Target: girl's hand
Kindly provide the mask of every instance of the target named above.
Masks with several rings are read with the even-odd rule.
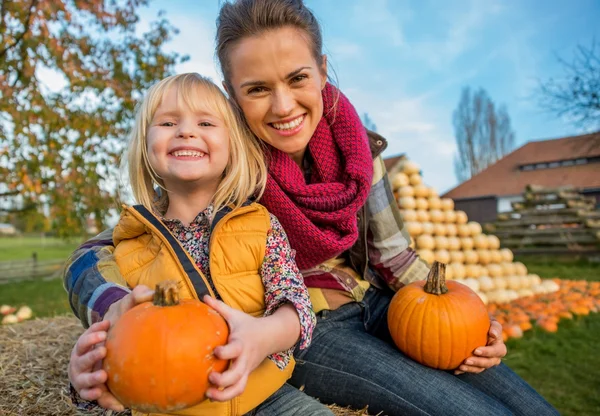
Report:
[[[222,302],[207,295],[203,300],[206,304],[216,310],[228,323],[230,332],[227,344],[216,348],[214,352],[215,356],[221,359],[232,361],[228,369],[222,373],[212,372],[209,376],[209,380],[215,387],[210,387],[206,394],[209,399],[217,401],[227,401],[242,394],[246,386],[249,374],[269,355],[268,349],[264,344],[267,340],[261,334],[265,326],[261,319],[253,317],[241,311],[232,308]]]
[[[111,304],[104,316],[104,321],[110,321],[110,326],[113,327],[123,314],[139,304],[146,302],[151,301],[155,291],[144,285],[138,285],[128,294],[119,300]]]
[[[72,351],[68,368],[69,380],[81,398],[88,401],[96,400],[101,407],[117,411],[123,411],[124,407],[108,390],[106,384],[107,374],[102,368],[102,361],[106,355],[106,349],[104,345],[108,331],[126,311],[141,303],[151,300],[154,292],[146,286],[141,285],[134,288],[132,292],[110,306],[102,322],[96,323],[89,327],[79,338]]]
[[[108,390],[106,385],[107,373],[102,368],[102,361],[106,355],[106,350],[104,344],[110,324],[109,320],[92,324],[79,338],[72,351],[68,368],[68,376],[71,383],[82,399],[89,401],[97,400],[99,405],[104,408],[117,411],[123,411],[124,407]]]
[[[453,374],[458,375],[466,372],[473,373],[480,373],[484,370],[500,364],[502,359],[507,353],[507,349],[502,338],[502,328],[501,324],[494,320],[491,323],[488,337],[487,346],[477,348],[474,352],[474,356],[468,357]]]

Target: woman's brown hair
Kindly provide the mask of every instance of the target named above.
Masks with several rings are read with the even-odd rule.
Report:
[[[224,78],[225,84],[231,95],[234,91],[230,84],[231,70],[228,54],[231,48],[242,39],[259,35],[267,31],[284,27],[293,27],[301,30],[306,34],[314,57],[319,66],[323,64],[322,46],[322,38],[320,26],[315,16],[304,4],[303,0],[234,0],[223,4],[217,18],[216,49],[217,55]]]

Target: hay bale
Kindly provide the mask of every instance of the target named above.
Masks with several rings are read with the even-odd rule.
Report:
[[[81,324],[74,316],[59,316],[52,318],[37,319],[13,325],[0,326],[0,398],[0,415],[12,416],[33,415],[38,416],[81,415],[96,416],[107,414],[126,416],[131,412],[118,413],[98,411],[87,412],[78,410],[73,407],[69,398],[67,375],[67,366],[72,348],[78,337],[83,331]],[[356,411],[336,406],[330,406],[336,416],[358,416],[367,415],[366,411]]]

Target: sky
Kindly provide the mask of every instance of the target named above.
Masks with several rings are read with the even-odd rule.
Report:
[[[562,137],[583,133],[567,121],[541,110],[537,104],[535,91],[539,81],[559,76],[565,72],[558,61],[558,56],[570,62],[578,45],[590,47],[594,38],[600,44],[600,1],[594,0],[503,0],[404,1],[368,0],[305,0],[322,25],[324,50],[339,87],[349,98],[361,115],[366,112],[389,143],[383,157],[405,154],[421,166],[425,183],[443,193],[458,184],[454,171],[453,158],[456,151],[452,114],[459,101],[462,88],[468,86],[474,89],[484,88],[495,103],[506,105],[516,136],[516,148],[529,141]],[[180,32],[166,48],[191,56],[190,60],[176,68],[176,72],[197,72],[210,77],[219,84],[221,80],[214,56],[215,21],[221,0],[153,0],[141,13],[140,30],[146,30],[162,9],[168,19]]]

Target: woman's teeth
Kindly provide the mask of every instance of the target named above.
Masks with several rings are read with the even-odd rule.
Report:
[[[176,157],[203,157],[204,153],[196,151],[188,150],[182,150],[173,152],[171,153]]]
[[[302,116],[290,122],[284,123],[272,123],[273,127],[279,130],[289,130],[294,128],[298,126],[303,121],[304,117],[305,116]]]

